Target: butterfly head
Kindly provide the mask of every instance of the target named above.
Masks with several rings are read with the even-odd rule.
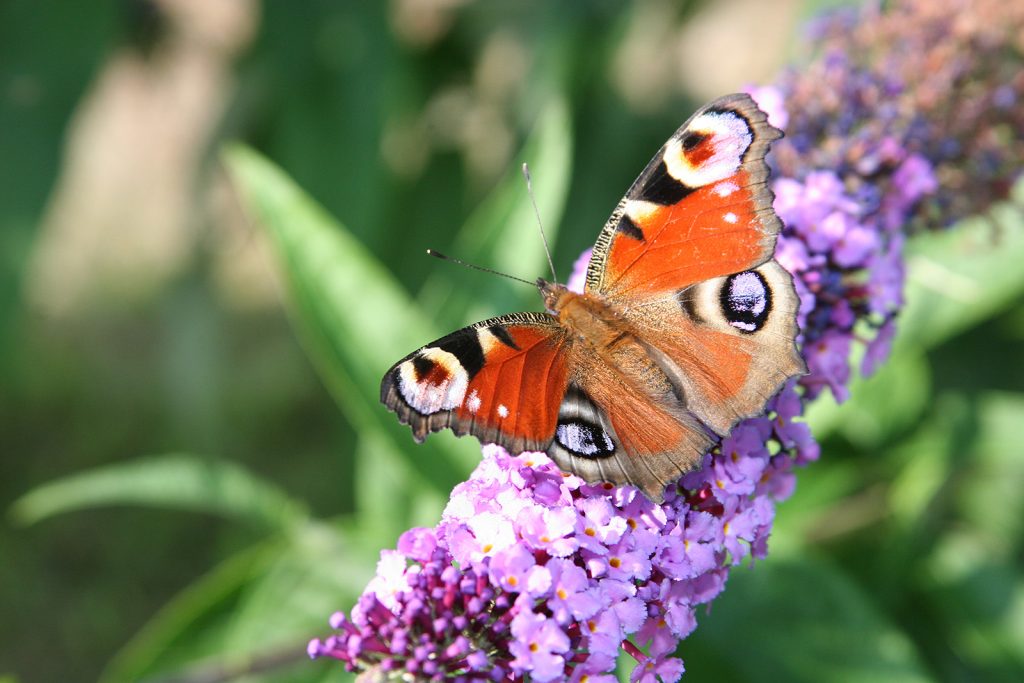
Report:
[[[546,310],[553,315],[557,316],[567,295],[574,294],[569,291],[565,285],[547,281],[542,278],[537,278],[536,285],[543,299]]]

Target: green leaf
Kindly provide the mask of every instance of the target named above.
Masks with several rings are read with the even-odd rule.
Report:
[[[351,544],[348,530],[311,522],[286,538],[281,537],[234,555],[171,600],[129,641],[109,664],[100,680],[104,683],[118,683],[143,680],[241,680],[244,675],[259,672],[258,680],[316,681],[325,674],[320,667],[311,666],[305,656],[305,644],[312,637],[330,632],[325,619],[334,610],[352,603],[374,571],[367,549]]]
[[[833,432],[838,432],[852,443],[865,450],[874,448],[913,425],[926,410],[932,398],[930,369],[923,354],[906,351],[894,354],[872,377],[865,378],[857,374],[851,383],[851,399],[843,405],[837,405],[830,392],[825,393],[809,405],[806,416],[814,434],[820,439]],[[854,353],[852,361],[854,368],[859,367],[861,353]]]
[[[344,533],[341,544],[333,536],[339,529],[324,525],[316,528],[311,527],[272,562],[267,570],[254,581],[246,585],[225,632],[224,649],[226,653],[249,655],[272,649],[286,649],[297,641],[302,644],[301,653],[310,637],[329,633],[328,617],[334,611],[351,606],[375,573],[380,539],[364,538],[368,542],[361,547],[351,542],[356,534]],[[371,542],[375,544],[371,552],[367,544]]]
[[[774,558],[758,563],[753,571],[732,570],[727,591],[716,600],[710,614],[698,614],[698,630],[678,649],[687,666],[686,681],[710,681],[848,683],[885,681],[889,683],[923,683],[928,680],[910,640],[880,615],[870,597],[843,574],[827,564],[812,561],[788,562]]]
[[[464,440],[454,447],[440,448],[435,440],[415,447],[406,428],[378,404],[379,380],[389,366],[425,341],[438,336],[432,324],[419,312],[401,286],[362,244],[300,189],[274,165],[246,147],[233,146],[224,153],[224,159],[245,203],[257,222],[269,234],[289,289],[294,323],[305,346],[336,401],[359,431],[376,430],[394,441],[396,450],[406,456],[406,461],[433,489],[446,494],[479,458],[479,449],[474,442]]]
[[[166,670],[171,665],[165,662],[168,653],[177,653],[173,663],[181,664],[194,661],[199,652],[208,653],[216,649],[215,640],[217,631],[218,611],[229,614],[233,606],[235,597],[244,585],[265,571],[279,551],[282,545],[280,538],[231,556],[199,580],[194,582],[161,608],[159,612],[128,641],[107,665],[100,679],[101,683],[121,683],[144,680],[162,666]]]
[[[963,222],[948,231],[927,233],[916,237],[909,243],[908,254],[907,306],[901,314],[896,345],[898,349],[930,348],[996,315],[1018,300],[1024,292],[1024,268],[1019,267],[1024,251],[1024,217],[1018,207],[1005,204],[995,207],[992,218],[980,217]]]
[[[946,661],[936,662],[942,669],[951,670],[962,667],[967,663],[976,671],[985,673],[987,680],[1020,681],[1024,676],[1024,582],[1021,578],[1019,564],[1014,558],[1000,557],[1002,548],[969,529],[957,529],[946,534],[937,545],[931,557],[927,558],[922,585],[927,602],[936,614],[938,623],[946,626],[945,640],[938,657]]]
[[[257,477],[235,463],[181,454],[169,454],[138,459],[67,476],[38,487],[15,502],[11,509],[12,516],[21,523],[30,524],[57,514],[108,505],[135,505],[172,508],[216,514],[255,524],[270,530],[287,530],[306,518],[306,507],[275,486]]]
[[[987,392],[975,403],[976,418],[974,438],[961,455],[963,465],[966,471],[957,489],[958,506],[964,518],[986,539],[990,546],[1000,548],[1003,556],[1008,559],[1018,552],[1024,541],[1024,496],[1020,496],[1024,483],[1024,446],[1024,393]]]
[[[412,526],[432,526],[437,523],[438,511],[444,508],[448,495],[433,490],[415,486],[415,482],[409,481],[409,472],[402,466],[402,455],[395,450],[395,444],[380,437],[379,432],[361,434],[356,450],[357,466],[355,488],[357,509],[359,513],[359,534],[367,538],[373,538],[377,548],[393,547],[400,534]],[[435,439],[447,438],[452,439],[453,435],[436,435]],[[405,491],[404,495],[396,495],[395,491]]]

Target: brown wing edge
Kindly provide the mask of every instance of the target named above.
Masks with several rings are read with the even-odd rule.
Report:
[[[754,133],[753,142],[744,154],[742,165],[750,180],[748,187],[752,187],[755,210],[766,233],[776,235],[782,230],[783,224],[773,208],[774,194],[767,184],[771,171],[766,160],[766,156],[773,142],[784,137],[784,132],[768,123],[766,112],[761,110],[751,96],[744,92],[723,97],[709,105],[709,109],[721,108],[737,112],[747,121]]]

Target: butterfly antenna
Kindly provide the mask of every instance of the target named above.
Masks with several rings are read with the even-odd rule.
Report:
[[[523,163],[522,170],[527,186],[528,193],[533,207],[540,232],[544,248],[552,274],[553,282],[557,282],[558,280],[552,258],[548,243],[532,188],[532,182],[527,163]]]
[[[426,253],[429,255],[442,260],[450,261],[469,268],[496,275],[527,284],[531,286],[536,286],[536,282],[533,282],[498,271],[466,262],[456,258],[447,256],[435,250],[427,248]]]

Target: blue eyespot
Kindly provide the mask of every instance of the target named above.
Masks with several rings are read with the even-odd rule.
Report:
[[[564,448],[573,454],[589,458],[600,458],[612,455],[616,448],[611,438],[600,426],[578,419],[573,419],[559,422],[556,429],[556,440]]]
[[[752,333],[760,329],[767,320],[771,307],[771,296],[769,287],[763,276],[758,271],[747,271],[728,277],[720,293],[722,311],[730,325],[744,332]]]

